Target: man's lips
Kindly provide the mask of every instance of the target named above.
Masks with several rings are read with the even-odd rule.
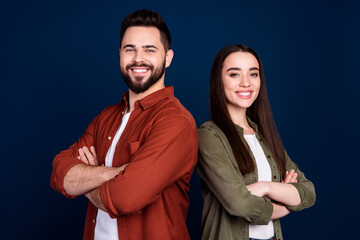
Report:
[[[131,72],[135,75],[142,75],[146,74],[149,70],[149,68],[139,67],[133,67],[129,69],[131,70]]]

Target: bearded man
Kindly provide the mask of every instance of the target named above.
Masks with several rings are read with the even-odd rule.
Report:
[[[187,194],[189,190],[189,182],[197,160],[198,139],[195,121],[192,116],[174,96],[173,87],[166,87],[164,81],[165,69],[170,66],[174,54],[171,48],[170,33],[160,14],[150,10],[138,10],[126,17],[122,23],[120,34],[120,71],[129,89],[122,97],[120,103],[105,108],[90,124],[82,137],[68,149],[61,152],[54,158],[51,179],[51,187],[68,197],[86,196],[89,200],[84,233],[84,239],[190,239],[185,223],[189,201]]]

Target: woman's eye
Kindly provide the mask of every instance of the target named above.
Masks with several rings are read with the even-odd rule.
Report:
[[[258,73],[251,73],[251,76],[254,77],[258,77]]]
[[[231,73],[230,76],[233,77],[238,77],[240,75],[237,73]]]

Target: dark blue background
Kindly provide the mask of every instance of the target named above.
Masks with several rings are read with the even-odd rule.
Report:
[[[225,46],[234,43],[243,43],[255,49],[263,61],[273,113],[285,146],[291,157],[314,183],[317,191],[317,201],[315,207],[287,216],[282,220],[283,232],[286,239],[333,239],[358,236],[358,173],[359,166],[358,143],[359,103],[358,98],[359,80],[359,4],[354,1],[231,1],[227,0],[199,2],[193,1],[61,1],[13,1],[0,7],[1,41],[0,101],[1,107],[1,213],[1,239],[82,239],[87,200],[83,197],[71,200],[67,199],[49,187],[52,160],[57,153],[70,145],[80,136],[91,121],[104,107],[118,102],[122,93],[127,89],[120,76],[118,66],[119,29],[121,22],[126,15],[139,8],[151,8],[162,15],[171,31],[175,55],[171,66],[166,72],[166,84],[175,86],[175,94],[193,115],[198,125],[208,120],[208,78],[213,59],[218,51]],[[195,173],[191,181],[190,204],[187,224],[192,238],[199,239],[202,203],[199,176]]]

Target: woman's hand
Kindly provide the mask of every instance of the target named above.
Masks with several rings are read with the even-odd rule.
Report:
[[[286,170],[286,175],[283,181],[281,182],[284,183],[296,183],[297,181],[297,176],[298,176],[296,172],[292,169],[289,171],[291,172],[287,171]]]

